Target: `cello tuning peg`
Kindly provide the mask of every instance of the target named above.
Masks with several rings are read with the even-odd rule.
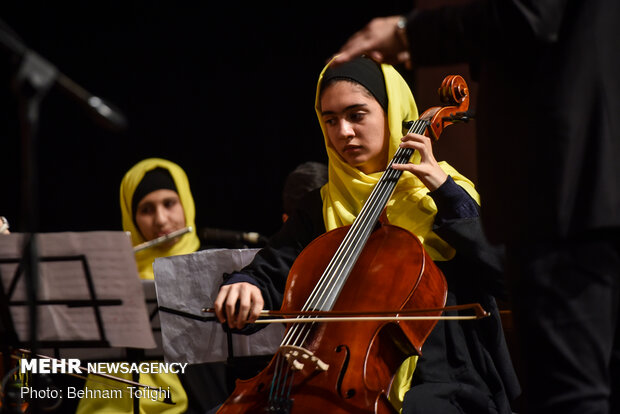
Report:
[[[444,121],[455,122],[467,122],[470,120],[475,118],[475,114],[473,110],[468,110],[470,111],[461,112],[457,112],[446,117],[442,117]]]

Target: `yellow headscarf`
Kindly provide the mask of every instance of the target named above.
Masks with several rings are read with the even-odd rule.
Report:
[[[135,246],[146,241],[137,227],[134,220],[134,213],[132,209],[132,199],[136,189],[147,172],[159,167],[168,170],[174,181],[185,214],[186,226],[190,226],[195,230],[195,207],[187,176],[181,167],[170,161],[158,158],[150,158],[142,161],[133,166],[123,177],[120,188],[120,201],[122,217],[123,230],[131,232],[132,245]],[[141,279],[154,279],[152,264],[156,258],[191,253],[199,249],[200,243],[197,233],[193,231],[182,236],[180,240],[171,247],[157,246],[140,251],[135,255]]]
[[[315,107],[323,133],[329,160],[329,181],[321,190],[323,202],[323,214],[326,230],[352,224],[381,176],[382,172],[366,174],[346,163],[337,153],[329,141],[321,115],[320,106],[320,86],[328,63],[320,74],[316,92]],[[386,208],[387,218],[391,224],[407,229],[418,237],[433,260],[446,261],[454,256],[454,249],[432,231],[432,226],[437,208],[426,187],[416,176],[404,171]],[[390,132],[389,159],[393,157],[401,141],[403,135],[402,122],[418,119],[418,111],[412,94],[408,85],[398,72],[390,65],[382,64],[381,68],[384,76],[388,101],[387,117]],[[463,176],[447,163],[439,162],[440,167],[448,174],[479,203],[479,197],[472,182]],[[420,155],[416,150],[410,162],[420,163]]]

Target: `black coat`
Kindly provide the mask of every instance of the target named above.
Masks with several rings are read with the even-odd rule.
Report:
[[[620,40],[620,2],[613,0],[485,0],[433,10],[415,10],[409,15],[407,28],[414,65],[470,63],[472,74],[479,82],[476,112],[478,135],[479,190],[484,201],[482,215],[487,235],[494,241],[518,241],[574,235],[587,230],[609,227],[620,227]]]

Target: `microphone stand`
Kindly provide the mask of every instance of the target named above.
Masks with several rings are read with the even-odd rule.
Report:
[[[13,89],[17,96],[21,140],[22,172],[21,189],[22,187],[21,210],[24,215],[23,222],[25,235],[22,259],[23,263],[29,318],[28,338],[31,355],[37,353],[37,300],[39,265],[36,233],[39,229],[37,152],[37,137],[39,122],[40,103],[55,83],[65,92],[88,110],[104,126],[115,131],[126,129],[126,121],[122,113],[96,96],[92,95],[59,71],[55,66],[33,51],[26,47],[14,32],[0,19],[0,47],[9,53],[9,61],[18,62],[19,66],[12,82]],[[31,402],[32,412],[37,414],[39,405],[35,397]],[[37,388],[37,378],[33,375],[31,387]]]
[[[29,324],[28,335],[29,347],[33,353],[38,352],[37,337],[37,305],[38,279],[38,250],[36,234],[39,226],[38,219],[38,178],[36,150],[40,103],[56,80],[57,72],[54,67],[47,65],[34,54],[26,52],[14,80],[13,86],[17,96],[22,148],[22,210],[25,215],[23,219],[25,237],[22,257],[24,268],[25,285],[28,304]],[[31,401],[33,410],[36,414],[38,405],[36,398]],[[33,376],[33,387],[37,388],[37,377]]]

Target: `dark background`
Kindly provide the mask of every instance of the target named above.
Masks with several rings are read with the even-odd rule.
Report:
[[[252,231],[268,235],[277,230],[281,219],[281,190],[286,175],[303,161],[327,161],[314,107],[315,82],[327,58],[374,16],[401,14],[411,9],[413,1],[389,1],[373,2],[350,1],[327,3],[294,2],[286,8],[265,3],[207,2],[191,6],[168,2],[164,6],[145,2],[83,2],[69,6],[48,2],[24,2],[0,5],[0,18],[20,36],[27,46],[57,66],[59,70],[92,93],[116,105],[129,120],[129,128],[121,133],[109,131],[92,121],[79,104],[54,87],[42,101],[37,150],[39,231],[120,230],[119,187],[122,176],[133,165],[145,157],[162,157],[178,163],[188,174],[197,209],[197,226]],[[14,231],[23,231],[25,215],[22,203],[22,146],[17,119],[17,103],[9,86],[15,69],[5,51],[0,66],[0,214],[8,217]],[[448,69],[440,68],[431,73],[418,71],[403,73],[411,85],[421,110],[438,103],[435,90]],[[443,158],[475,180],[472,153],[473,135],[460,130],[462,137]]]

